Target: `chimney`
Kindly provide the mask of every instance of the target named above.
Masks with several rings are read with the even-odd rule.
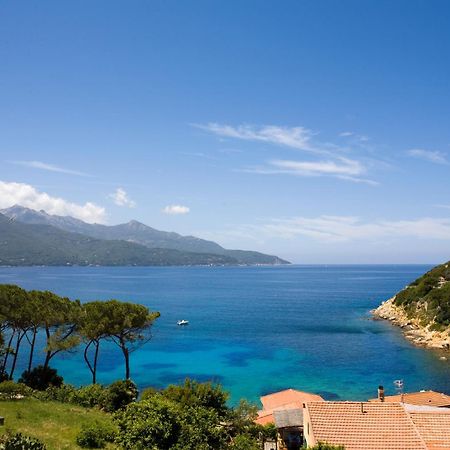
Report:
[[[380,402],[384,402],[385,401],[385,397],[384,388],[381,384],[378,388],[378,399]]]

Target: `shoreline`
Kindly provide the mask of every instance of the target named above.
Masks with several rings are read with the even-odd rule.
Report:
[[[375,319],[379,319],[386,320],[401,328],[403,333],[404,337],[416,345],[430,349],[450,351],[450,329],[440,331],[430,330],[431,324],[426,326],[421,325],[418,319],[414,319],[408,318],[404,310],[400,307],[394,304],[395,296],[381,303],[381,305],[370,311]]]

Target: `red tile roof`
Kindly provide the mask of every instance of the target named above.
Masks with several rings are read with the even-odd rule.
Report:
[[[300,391],[292,389],[288,389],[267,395],[260,398],[263,405],[263,410],[272,410],[284,406],[284,405],[296,403],[297,404],[302,404],[307,402],[311,402],[324,401],[324,399],[319,395]]]
[[[427,449],[424,441],[416,429],[412,421],[402,405],[398,403],[354,402],[317,402],[307,404],[306,420],[309,420],[310,432],[313,442],[307,442],[311,444],[321,442],[344,446],[346,450],[414,450]]]
[[[450,406],[450,396],[442,393],[440,393],[433,391],[429,390],[427,391],[423,391],[411,393],[406,393],[402,395],[398,395],[388,396],[385,397],[385,402],[401,402],[415,405],[419,405],[436,406],[443,407]],[[379,399],[370,399],[369,402],[379,402]]]
[[[431,412],[425,411],[411,411],[409,414],[415,426],[422,438],[425,442],[429,450],[450,450],[450,410],[446,411],[441,408],[440,411],[435,411]]]
[[[258,412],[258,418],[254,421],[257,423],[263,425],[270,423],[274,423],[273,410],[286,410],[302,408],[304,403],[313,401],[316,402],[324,401],[324,399],[319,395],[300,391],[292,389],[288,389],[267,395],[260,398],[263,408],[262,410]]]

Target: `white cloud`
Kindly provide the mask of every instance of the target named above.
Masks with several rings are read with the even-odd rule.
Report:
[[[449,164],[446,154],[438,151],[433,151],[421,149],[412,149],[407,152],[409,156],[425,160],[432,163],[441,164]]]
[[[450,209],[450,204],[437,204],[433,205],[433,207],[445,209]]]
[[[116,205],[121,206],[125,206],[131,208],[135,207],[137,205],[134,201],[129,198],[127,193],[124,189],[119,187],[120,188],[117,188],[115,192],[109,195],[109,197],[113,200]]]
[[[299,150],[315,153],[326,154],[328,151],[317,146],[312,143],[313,132],[306,128],[300,126],[296,127],[287,127],[270,125],[266,126],[259,126],[241,125],[236,127],[214,123],[209,123],[205,125],[194,125],[197,127],[223,137],[229,137],[243,140],[265,142],[288,147]]]
[[[39,169],[48,171],[80,176],[91,176],[87,174],[82,172],[81,172],[60,167],[56,165],[46,163],[39,161],[11,161],[12,164],[20,165],[22,166]]]
[[[372,222],[366,222],[357,217],[349,216],[330,216],[325,215],[314,218],[298,217],[283,219],[275,219],[265,224],[257,226],[252,229],[270,237],[280,237],[289,239],[298,236],[304,236],[323,241],[344,241],[367,240],[379,238],[400,238],[409,237],[427,239],[445,240],[450,241],[450,218],[423,218],[412,220],[402,220],[392,221],[380,220]]]
[[[346,132],[342,132],[338,135],[341,137],[349,137],[354,135],[356,133],[349,131],[344,131]]]
[[[319,161],[304,161],[282,160],[275,160],[269,161],[269,166],[246,169],[247,172],[263,174],[288,174],[300,176],[330,176],[350,181],[365,183],[373,185],[378,184],[374,181],[370,180],[361,177],[367,170],[361,162],[354,160],[340,157],[335,161],[331,160]]]
[[[91,202],[87,202],[83,205],[70,202],[58,197],[54,197],[44,192],[40,192],[30,185],[24,183],[8,182],[0,181],[0,208],[7,208],[16,204],[36,210],[45,210],[48,214],[65,215],[69,215],[90,223],[105,223],[106,215],[105,209]]]
[[[162,210],[165,214],[174,215],[180,215],[187,214],[190,212],[190,208],[186,206],[178,205],[168,205]]]

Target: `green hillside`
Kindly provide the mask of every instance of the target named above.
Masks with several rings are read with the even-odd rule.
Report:
[[[237,264],[237,260],[228,256],[176,251],[178,250],[157,248],[152,249],[136,243],[117,240],[102,240],[76,233],[71,233],[49,225],[29,225],[12,220],[0,214],[0,265],[24,266],[37,265],[94,265],[117,266],[129,265],[148,266],[189,265],[206,265]]]
[[[433,329],[440,330],[444,329],[450,326],[450,262],[447,263],[437,266],[416,280],[396,295],[394,303],[398,306],[402,307],[410,318],[419,318],[423,326],[431,324]]]

